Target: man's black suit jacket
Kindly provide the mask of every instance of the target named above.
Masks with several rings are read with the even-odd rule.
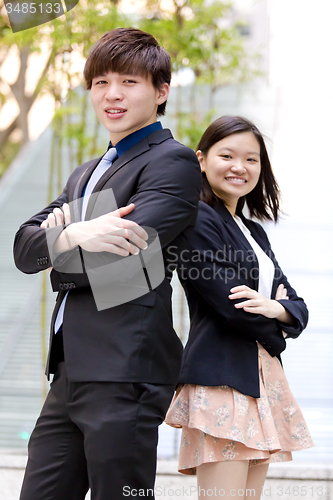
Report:
[[[167,259],[169,244],[175,245],[180,250],[189,232],[195,224],[201,181],[200,167],[194,152],[174,140],[169,130],[163,129],[151,133],[118,158],[98,182],[93,193],[112,188],[118,208],[134,203],[136,208],[126,218],[134,221],[140,225],[153,228],[157,231],[163,251],[166,273],[166,277],[158,287],[145,295],[122,305],[100,311],[97,310],[87,276],[82,270],[74,274],[52,270],[51,275],[53,290],[59,292],[51,323],[51,344],[56,314],[67,290],[69,290],[63,321],[64,354],[69,381],[98,381],[143,382],[162,384],[175,384],[179,374],[182,352],[182,345],[172,326],[171,293],[170,279],[174,261],[170,269]],[[60,196],[47,207],[22,225],[17,232],[14,244],[15,263],[20,270],[26,273],[35,273],[53,265],[54,256],[49,253],[44,229],[39,228],[41,223],[53,209],[82,196],[84,187],[100,158],[83,164],[73,172]],[[89,219],[93,207],[90,199],[85,219]],[[66,257],[70,259],[82,250],[77,248]]]
[[[182,367],[179,382],[210,386],[226,385],[234,388],[244,394],[256,397],[260,396],[259,386],[258,353],[257,340],[273,356],[278,356],[287,347],[282,331],[295,339],[306,326],[308,319],[308,311],[303,299],[298,297],[277,263],[266,234],[261,225],[240,215],[243,221],[260,247],[269,255],[275,265],[275,274],[270,298],[274,299],[278,285],[282,282],[288,293],[289,300],[280,300],[281,304],[295,317],[295,324],[290,326],[258,314],[249,313],[235,308],[234,304],[243,300],[229,300],[230,288],[241,285],[246,285],[252,289],[259,290],[258,262],[251,246],[223,202],[219,201],[212,207],[200,201],[196,226],[189,236],[188,243],[179,260],[178,273],[188,299],[191,319],[189,339],[184,351]]]

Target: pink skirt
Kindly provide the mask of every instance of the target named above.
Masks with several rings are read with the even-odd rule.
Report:
[[[173,427],[182,428],[182,434],[178,470],[185,474],[196,474],[196,468],[203,463],[236,460],[249,460],[250,466],[266,463],[288,461],[292,460],[291,451],[301,450],[314,446],[302,413],[290,390],[280,362],[276,357],[272,358],[262,346],[258,343],[259,362],[260,398],[247,397],[229,386],[201,386],[189,384],[179,386],[166,416],[165,422]]]

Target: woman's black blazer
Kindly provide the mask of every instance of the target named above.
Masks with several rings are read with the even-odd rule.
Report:
[[[290,326],[258,314],[247,313],[242,309],[237,309],[233,306],[237,301],[228,299],[231,288],[238,285],[246,285],[258,291],[258,262],[253,250],[227,208],[220,200],[213,208],[200,201],[197,221],[194,229],[188,238],[188,247],[182,252],[178,274],[188,300],[190,315],[190,328],[189,337],[184,353],[179,384],[187,383],[211,386],[227,385],[247,395],[259,398],[258,346],[257,341],[273,356],[278,356],[287,347],[282,331],[286,332],[289,337],[296,338],[306,326],[308,319],[308,311],[303,299],[298,296],[281,270],[275,258],[265,231],[258,223],[240,216],[259,245],[271,258],[275,266],[275,273],[272,290],[271,298],[275,298],[276,291],[279,284],[283,283],[288,292],[289,300],[280,300],[281,304],[295,317],[295,324]]]

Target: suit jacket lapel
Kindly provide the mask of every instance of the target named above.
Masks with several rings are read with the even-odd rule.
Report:
[[[248,241],[241,230],[231,214],[225,206],[223,202],[219,200],[219,202],[214,204],[214,208],[216,212],[220,215],[226,224],[232,234],[232,236],[236,235],[238,241],[235,243],[239,243],[239,241],[246,250],[246,251],[253,252],[253,250]]]
[[[115,160],[110,169],[108,169],[100,179],[94,188],[93,193],[97,192],[102,190],[104,186],[113,175],[130,161],[146,152],[150,150],[150,146],[154,144],[158,144],[173,137],[169,129],[161,129],[150,134],[144,138],[127,151],[119,158]],[[81,221],[82,200],[83,190],[96,166],[100,161],[102,157],[87,162],[87,166],[83,173],[76,184],[73,195],[74,205],[74,221]],[[96,197],[92,197],[91,203],[89,202],[86,213],[86,220],[88,220],[91,215],[94,205],[96,202]],[[81,200],[76,202],[75,200]]]
[[[136,144],[129,150],[124,153],[121,157],[115,160],[110,169],[107,170],[99,180],[94,189],[93,192],[96,192],[101,190],[105,184],[115,173],[129,162],[138,156],[142,155],[144,152],[149,151],[150,147],[148,143],[147,137]]]
[[[87,183],[93,171],[99,162],[100,162],[101,158],[96,159],[92,160],[87,163],[87,167],[81,175],[75,186],[73,196],[73,220],[76,222],[82,221],[81,220],[82,202],[83,190]]]
[[[147,137],[146,137],[140,141],[127,151],[119,158],[115,160],[111,166],[102,176],[97,183],[93,190],[93,193],[100,192],[115,173],[117,172],[129,162],[135,158],[150,150],[149,142]],[[88,204],[85,220],[89,220],[93,211],[95,205],[98,197],[92,197]]]
[[[239,245],[240,243],[246,252],[247,256],[243,259],[244,263],[247,262],[254,268],[259,269],[259,264],[256,255],[253,249],[242,231],[236,222],[231,214],[225,206],[221,199],[214,205],[215,211],[219,214],[229,229],[229,234],[234,246],[235,250],[239,250]],[[253,273],[252,271],[251,275],[254,285],[254,289],[258,290],[259,282],[258,273]],[[241,217],[243,222],[247,226],[245,223],[246,219],[243,217]]]
[[[268,256],[270,258],[274,261],[272,258],[271,252],[269,246],[267,246],[266,240],[262,238],[256,227],[249,224],[249,220],[242,214],[240,216],[244,224],[249,230],[250,231],[253,238],[261,248]]]
[[[275,258],[270,248],[267,244],[266,240],[262,237],[260,233],[255,226],[253,227],[249,227],[249,222],[242,214],[241,217],[244,223],[248,228],[251,232],[251,235],[266,254],[272,261],[274,265],[275,269],[273,281],[271,294],[271,298],[275,298],[277,288],[280,282],[281,277],[278,263]]]
[[[173,137],[169,129],[162,129],[154,132],[145,137],[128,150],[119,158],[114,161],[111,168],[105,172],[96,185],[93,191],[93,193],[101,190],[108,181],[115,173],[129,162],[137,157],[150,150],[151,145],[155,144],[159,144],[164,141]]]

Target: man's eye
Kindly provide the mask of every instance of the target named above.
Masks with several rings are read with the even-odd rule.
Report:
[[[98,80],[100,81],[96,81],[94,84],[96,85],[108,83],[104,80]]]
[[[135,80],[130,79],[126,79],[125,82],[126,83],[137,83],[137,81]]]

